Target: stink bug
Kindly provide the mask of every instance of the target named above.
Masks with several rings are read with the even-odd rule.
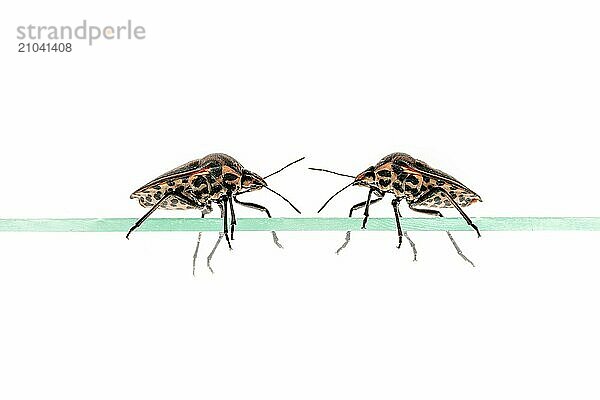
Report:
[[[211,272],[210,261],[224,234],[230,250],[231,248],[229,232],[233,241],[236,219],[233,203],[265,212],[270,219],[271,215],[267,208],[258,204],[239,201],[237,195],[264,188],[285,200],[296,212],[301,213],[291,202],[268,186],[265,179],[304,159],[303,157],[264,177],[246,169],[236,160],[232,157],[221,153],[215,153],[189,162],[161,175],[135,191],[131,194],[130,199],[138,199],[140,206],[151,209],[131,227],[126,236],[128,238],[133,231],[137,228],[157,209],[175,210],[190,209],[197,209],[201,211],[203,218],[212,211],[212,204],[216,203],[220,209],[223,222],[223,230],[207,259],[207,265]],[[196,248],[193,259],[194,273],[195,275],[195,265],[201,234],[199,232]],[[282,248],[276,233],[272,231],[273,241],[278,247]]]
[[[406,232],[401,229],[399,203],[405,199],[410,209],[416,212],[443,217],[442,212],[428,208],[455,208],[470,227],[474,229],[479,237],[481,236],[478,228],[461,208],[482,201],[480,196],[453,177],[442,171],[431,167],[426,163],[404,153],[392,153],[379,161],[375,166],[371,166],[356,176],[338,173],[333,171],[317,168],[308,168],[312,170],[321,171],[352,178],[353,182],[347,185],[329,198],[318,211],[319,213],[337,195],[351,186],[363,186],[369,188],[367,200],[350,207],[349,217],[352,217],[353,211],[364,208],[364,214],[362,229],[366,228],[370,205],[383,199],[386,193],[391,193],[394,197],[391,202],[394,212],[397,229],[398,241],[398,249],[401,245],[403,236],[407,238],[412,248],[415,262],[417,257],[416,247]],[[458,254],[466,261],[475,266],[462,252],[450,232],[446,231]],[[346,247],[350,240],[350,231],[347,231],[345,241],[336,253]],[[371,200],[373,193],[377,198]]]

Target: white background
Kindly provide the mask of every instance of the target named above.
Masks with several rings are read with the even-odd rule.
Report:
[[[1,194],[0,217],[137,217],[145,212],[128,195],[141,184],[184,162],[215,151],[228,152],[253,171],[263,175],[304,154],[308,161],[269,180],[310,217],[328,196],[349,181],[308,171],[304,167],[318,166],[355,174],[395,150],[407,152],[451,173],[480,194],[485,202],[466,209],[471,216],[598,216],[597,137],[600,127],[599,6],[594,1],[412,2],[301,1],[94,2],[29,0],[4,4],[0,17]],[[127,242],[122,234],[0,234],[0,399],[261,398],[463,398],[599,398],[598,233],[506,233],[456,233],[464,251],[479,265],[475,270],[460,260],[443,233],[413,232],[421,260],[413,264],[408,245],[397,251],[394,233],[359,232],[341,256],[333,254],[344,233],[281,233],[285,251],[275,248],[268,233],[238,233],[232,253],[221,247],[214,258],[215,276],[202,269],[194,280],[190,272],[195,233],[137,233]],[[141,41],[98,41],[92,46],[76,40],[70,54],[17,54],[17,25],[79,25],[84,18],[96,25],[143,24],[148,37]],[[330,204],[324,215],[344,216],[351,205],[367,196],[364,190],[351,189]],[[269,192],[246,197],[267,205],[276,216],[293,216],[293,211]],[[372,208],[374,216],[393,216],[388,200]],[[200,253],[205,256],[217,234],[206,234]],[[162,212],[156,216],[199,216],[195,213]],[[239,209],[238,216],[260,216],[256,211]]]

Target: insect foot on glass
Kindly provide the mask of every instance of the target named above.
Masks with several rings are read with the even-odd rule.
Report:
[[[223,229],[207,259],[207,267],[213,272],[210,262],[223,236],[224,236],[230,250],[237,221],[233,203],[264,212],[271,219],[271,214],[267,208],[258,204],[237,200],[239,195],[264,188],[278,196],[288,203],[296,212],[301,213],[292,203],[279,193],[267,186],[266,179],[282,171],[286,168],[304,159],[303,157],[288,164],[276,171],[263,177],[246,169],[236,160],[232,157],[221,153],[214,153],[199,159],[193,160],[161,175],[138,189],[131,194],[130,199],[138,199],[140,206],[151,209],[131,227],[126,235],[128,239],[132,232],[143,224],[146,219],[158,209],[171,210],[178,210],[195,209],[201,212],[202,217],[212,212],[214,203],[219,207],[223,221]],[[196,260],[201,237],[199,232],[193,259],[193,274],[195,275]],[[276,232],[272,231],[273,241],[277,247],[282,248]]]
[[[386,194],[390,194],[394,197],[391,203],[394,213],[396,223],[399,249],[404,236],[409,242],[413,252],[413,261],[417,260],[417,252],[415,244],[401,226],[400,201],[405,200],[411,210],[420,213],[443,217],[438,208],[455,208],[470,227],[481,237],[479,229],[466,214],[462,208],[483,200],[480,196],[450,175],[440,170],[432,168],[428,164],[405,153],[393,153],[385,157],[356,176],[319,168],[308,168],[312,170],[326,172],[353,179],[354,180],[332,195],[317,212],[321,212],[334,197],[351,186],[361,186],[369,189],[366,201],[356,204],[350,208],[349,217],[357,210],[364,208],[362,229],[366,228],[369,216],[369,206],[382,200]],[[467,262],[474,266],[473,262],[464,255],[450,232],[445,231],[458,254]],[[344,242],[336,252],[338,254],[347,246],[350,240],[350,231],[347,231]]]

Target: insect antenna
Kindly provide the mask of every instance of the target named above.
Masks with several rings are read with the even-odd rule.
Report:
[[[266,186],[263,186],[263,188],[268,190],[272,192],[283,199],[285,201],[298,213],[301,214],[301,211],[297,208],[287,199],[282,195],[270,188]]]
[[[350,175],[337,172],[325,169],[308,167],[309,170],[320,171],[325,172],[341,176],[348,177],[354,179],[355,177]]]
[[[263,179],[265,179],[278,173],[289,167],[294,164],[299,162],[305,159],[307,157],[303,157],[299,159],[292,162],[288,164],[276,171],[263,177]]]
[[[331,196],[323,205],[317,212],[318,213],[320,213],[331,200],[340,193],[354,184],[355,183],[354,181],[352,182],[341,189]]]

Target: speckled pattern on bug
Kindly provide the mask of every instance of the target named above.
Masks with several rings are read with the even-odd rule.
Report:
[[[186,163],[163,174],[133,192],[130,197],[137,200],[142,207],[151,209],[133,225],[127,234],[127,238],[137,228],[157,209],[174,210],[196,209],[201,211],[202,217],[211,212],[213,202],[219,206],[223,220],[223,231],[208,258],[207,263],[210,270],[210,260],[223,235],[231,249],[229,232],[232,240],[236,222],[235,213],[233,203],[265,212],[269,218],[271,215],[267,208],[259,204],[244,202],[237,199],[237,195],[264,188],[282,198],[299,213],[298,209],[284,197],[267,186],[265,179],[279,172],[304,158],[297,160],[264,178],[246,169],[236,160],[232,157],[222,153],[215,153]],[[194,268],[201,234],[199,234],[193,261]],[[282,247],[275,232],[272,232],[274,242],[278,247]],[[228,224],[228,212],[230,219],[230,228]]]
[[[353,178],[352,182],[331,196],[319,210],[319,212],[339,193],[352,186],[361,186],[369,188],[367,200],[350,207],[349,218],[353,212],[361,208],[365,208],[362,229],[366,228],[370,205],[379,201],[388,193],[393,194],[392,205],[396,219],[398,238],[398,248],[400,248],[403,236],[407,238],[413,250],[415,261],[417,257],[416,247],[406,231],[402,231],[401,225],[399,205],[402,200],[406,201],[410,209],[416,212],[443,217],[440,211],[430,209],[445,208],[455,208],[480,237],[479,229],[464,212],[461,207],[466,207],[483,200],[480,196],[452,176],[438,169],[432,168],[428,164],[405,153],[396,152],[385,156],[377,163],[355,176],[317,168],[310,168],[319,171],[323,171]],[[462,252],[449,232],[446,232],[459,255],[466,261],[474,265]],[[345,241],[337,251],[337,254],[348,245],[351,232],[347,232]],[[372,194],[378,197],[371,201]]]

